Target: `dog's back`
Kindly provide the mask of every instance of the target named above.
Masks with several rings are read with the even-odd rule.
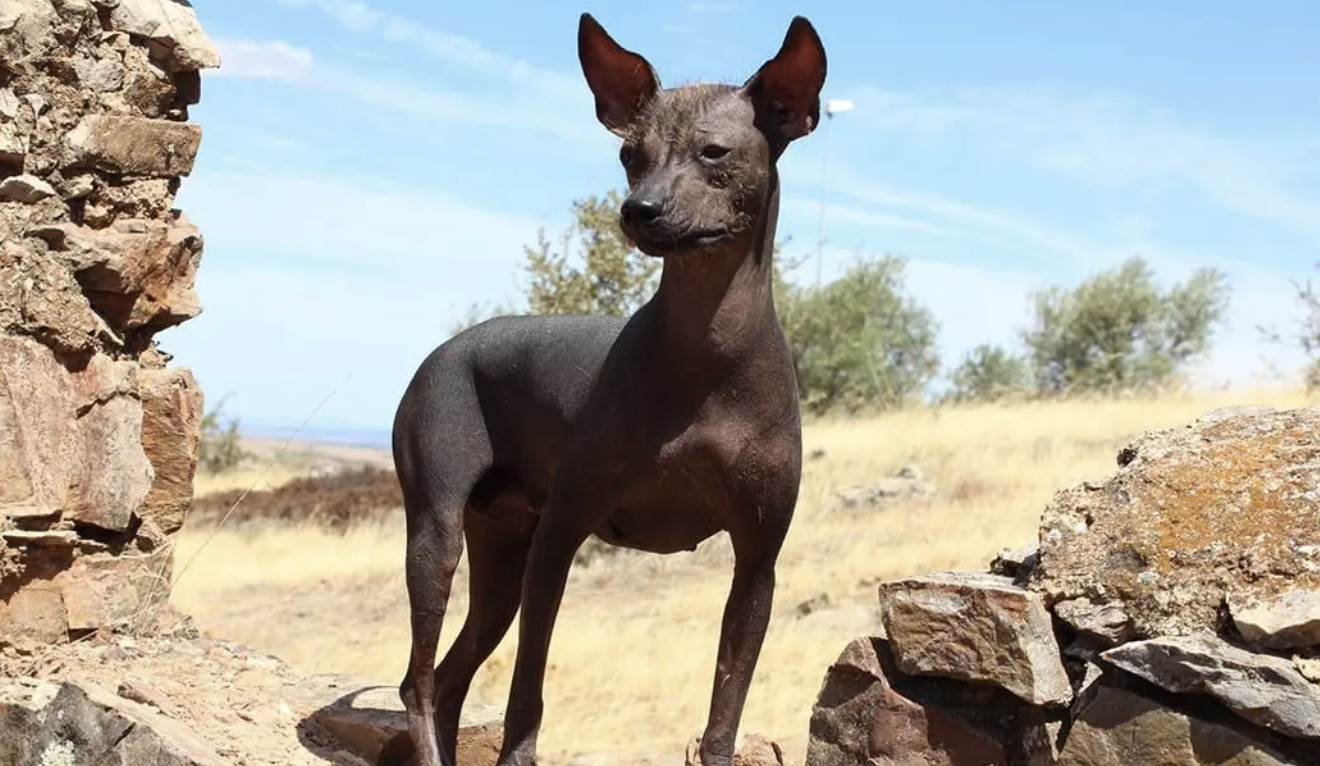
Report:
[[[500,316],[464,330],[436,348],[418,367],[397,409],[393,431],[393,446],[396,469],[405,494],[421,493],[423,483],[444,482],[456,494],[472,492],[474,482],[495,467],[503,477],[537,494],[548,486],[555,462],[608,352],[627,319],[596,316]]]

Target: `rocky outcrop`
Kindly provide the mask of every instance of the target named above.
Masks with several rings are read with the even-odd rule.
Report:
[[[1320,766],[1320,418],[1320,408],[1285,411],[1247,408],[1212,412],[1188,427],[1143,434],[1120,451],[1114,476],[1060,490],[1043,515],[1038,549],[1000,553],[988,574],[945,572],[884,583],[879,588],[882,635],[856,639],[828,671],[813,712],[806,766],[984,766],[1127,766],[1131,764],[1269,766]]]
[[[220,64],[190,5],[171,0],[4,0],[0,16],[0,646],[53,644],[105,627],[134,631],[155,626],[168,596],[172,562],[168,538],[181,527],[192,496],[202,399],[189,370],[172,366],[156,344],[156,334],[201,312],[193,283],[203,247],[202,236],[172,204],[181,179],[192,170],[202,131],[188,120],[188,108],[200,98],[200,69]],[[72,711],[85,702],[60,692]]]

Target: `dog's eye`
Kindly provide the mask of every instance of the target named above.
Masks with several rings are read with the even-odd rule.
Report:
[[[620,149],[619,158],[622,165],[626,167],[631,164],[635,156],[635,148],[630,145],[623,145]]]
[[[708,160],[718,160],[724,157],[731,151],[729,148],[713,144],[708,144],[702,148],[700,153],[702,158]]]

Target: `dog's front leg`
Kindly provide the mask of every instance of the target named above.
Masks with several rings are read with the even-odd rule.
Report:
[[[745,702],[769,622],[773,601],[778,544],[772,543],[767,553],[761,540],[741,552],[736,541],[734,574],[722,620],[716,669],[707,725],[701,739],[700,750],[702,766],[730,766],[734,752],[735,741]]]

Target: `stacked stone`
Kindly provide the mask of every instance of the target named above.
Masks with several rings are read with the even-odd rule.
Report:
[[[878,588],[884,635],[856,639],[828,671],[811,719],[807,766],[1133,766],[1142,765],[1314,766],[1320,763],[1320,409],[1245,408],[1212,412],[1187,428],[1147,433],[1119,451],[1119,470],[1105,482],[1088,482],[1059,491],[1042,517],[1039,547],[1015,555],[1001,552],[988,573],[943,572],[885,583]]]
[[[188,369],[168,366],[169,357],[157,348],[155,335],[201,312],[192,286],[204,244],[199,231],[171,206],[181,178],[190,172],[200,141],[200,127],[188,122],[188,107],[200,99],[200,69],[218,66],[219,58],[188,4],[166,0],[5,0],[0,6],[0,648],[59,643],[101,628],[150,628],[169,592],[172,535],[180,528],[192,497],[202,397]]]

